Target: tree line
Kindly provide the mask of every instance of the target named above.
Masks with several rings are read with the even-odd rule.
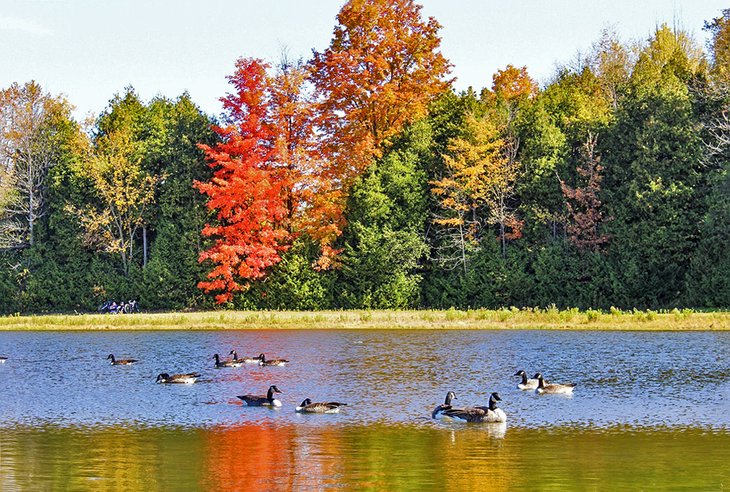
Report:
[[[494,74],[490,85],[456,92],[448,63],[440,51],[439,24],[411,0],[348,1],[339,13],[330,46],[306,60],[293,60],[285,53],[274,63],[243,56],[235,65],[219,119],[203,113],[187,94],[143,102],[131,87],[116,95],[93,123],[74,120],[71,103],[31,82],[0,90],[0,312],[87,312],[108,299],[137,299],[143,310],[164,310],[213,307],[296,309],[543,306],[591,308],[727,308],[730,304],[730,9],[704,24],[711,37],[706,50],[684,31],[660,25],[648,39],[628,44],[612,31],[602,32],[589,51],[557,69],[542,89],[529,75],[528,68],[510,65]]]

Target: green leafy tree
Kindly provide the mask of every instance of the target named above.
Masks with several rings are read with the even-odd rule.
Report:
[[[696,250],[692,252],[687,280],[687,299],[689,305],[716,308],[727,308],[730,304],[730,284],[727,280],[730,276],[730,258],[727,253],[730,249],[730,118],[730,94],[727,86],[720,86],[720,91],[711,91],[709,95],[717,104],[711,105],[712,111],[708,111],[706,125],[708,133],[705,137],[704,171],[708,176],[709,189],[702,199],[702,203],[707,207],[699,225],[699,240]]]
[[[628,306],[651,307],[675,305],[682,299],[689,259],[697,244],[699,224],[704,213],[699,197],[706,189],[702,160],[703,146],[690,85],[705,75],[705,66],[701,52],[685,33],[673,31],[663,25],[640,53],[631,77],[630,91],[620,106],[616,121],[607,135],[607,145],[603,157],[605,168],[606,209],[615,219],[605,229],[613,238],[610,252],[617,303]]]
[[[421,160],[431,144],[431,130],[425,122],[420,122],[408,128],[389,152],[361,176],[353,187],[347,210],[348,225],[343,236],[342,267],[337,284],[337,298],[341,307],[375,308],[403,308],[415,306],[418,301],[422,276],[417,272],[427,252],[424,234],[426,223],[426,176],[421,166]]]
[[[157,309],[181,308],[199,304],[202,300],[196,285],[205,276],[205,268],[197,261],[202,249],[200,233],[208,217],[204,197],[190,185],[195,180],[204,181],[210,178],[211,171],[205,162],[203,152],[198,148],[197,143],[213,144],[217,139],[210,127],[210,119],[193,103],[188,94],[184,94],[174,101],[157,97],[148,106],[144,125],[148,128],[145,139],[146,151],[141,165],[149,175],[166,176],[155,188],[156,206],[147,210],[148,218],[144,225],[149,249],[141,287],[137,293],[143,306]]]
[[[93,155],[78,168],[77,172],[88,180],[96,195],[96,201],[79,208],[70,206],[69,211],[75,214],[83,227],[85,235],[85,245],[120,257],[123,274],[129,275],[137,253],[137,237],[145,223],[146,209],[154,203],[156,185],[163,177],[149,175],[142,169],[141,160],[129,133],[120,129],[107,134],[97,140]]]

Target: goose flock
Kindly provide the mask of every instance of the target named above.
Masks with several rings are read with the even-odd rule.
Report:
[[[445,418],[476,423],[505,423],[508,415],[497,405],[502,399],[496,391],[491,394],[487,405],[479,405],[459,407],[453,405],[453,400],[458,398],[453,391],[448,391],[443,403],[436,406],[431,413],[432,420]],[[529,378],[524,370],[519,370],[513,376],[521,378],[515,388],[522,391],[533,391],[538,394],[553,394],[572,395],[576,383],[548,383],[540,372]],[[215,369],[242,367],[246,364],[257,364],[261,366],[285,366],[289,361],[285,359],[267,359],[263,352],[259,356],[238,358],[236,350],[230,350],[231,359],[222,360],[218,352],[213,355]],[[275,398],[275,394],[283,392],[275,385],[271,385],[265,395],[245,394],[236,397],[248,406],[280,408],[283,402]],[[294,410],[298,413],[338,413],[346,403],[338,402],[314,402],[309,398],[305,398]],[[156,379],[158,384],[193,384],[202,376],[196,372],[171,374],[161,372]],[[139,362],[139,359],[117,359],[112,353],[107,356],[113,366],[126,366]],[[0,364],[5,363],[9,357],[0,356]]]
[[[242,367],[246,364],[257,364],[261,366],[283,366],[290,362],[286,359],[267,359],[264,352],[255,357],[245,357],[239,358],[235,349],[230,351],[231,358],[223,360],[217,352],[213,356],[215,369]],[[277,408],[282,406],[282,402],[273,396],[282,391],[275,385],[271,385],[265,395],[258,395],[250,394],[237,396],[245,405],[250,406],[272,407]],[[338,413],[341,406],[346,406],[346,403],[338,402],[312,402],[311,398],[307,398],[294,410],[299,413]],[[177,374],[161,373],[156,377],[156,382],[162,384],[194,384],[201,375],[195,372]],[[140,361],[136,359],[118,359],[110,353],[106,360],[110,360],[112,365],[131,365]],[[2,357],[0,362],[5,362],[8,357]]]
[[[497,404],[501,399],[500,395],[496,392],[491,393],[488,404],[484,406],[476,405],[477,406],[457,407],[453,406],[452,401],[457,398],[453,391],[448,391],[443,404],[436,405],[431,414],[433,419],[448,417],[468,422],[485,423],[506,423],[507,415]],[[549,383],[545,381],[541,373],[537,373],[529,380],[524,370],[519,370],[513,375],[521,378],[516,388],[523,391],[533,391],[538,394],[555,394],[572,395],[576,383]]]
[[[453,391],[449,391],[446,395],[444,403],[436,406],[430,414],[433,419],[449,418],[450,419],[476,423],[506,423],[507,416],[503,409],[499,408],[498,404],[502,399],[496,391],[491,394],[487,405],[478,405],[462,407],[455,407],[452,402],[457,397]],[[559,384],[546,382],[541,373],[537,373],[530,379],[524,370],[519,370],[513,375],[520,378],[516,388],[523,391],[534,391],[538,394],[572,394],[576,384],[572,383]],[[217,353],[213,355],[215,368],[233,368],[255,363],[261,366],[283,366],[290,361],[283,359],[267,359],[264,353],[260,353],[258,357],[238,357],[236,350],[230,350],[231,358],[223,361]],[[271,385],[268,389],[266,394],[255,395],[251,394],[236,396],[248,406],[256,406],[278,408],[282,406],[282,402],[274,396],[282,391],[275,385]],[[306,398],[294,410],[299,413],[338,413],[342,407],[348,404],[340,402],[312,402],[311,398]],[[157,379],[157,383],[194,383],[200,375],[195,373],[169,375],[162,372]],[[109,356],[114,364],[113,354]],[[125,361],[134,361],[132,358]]]

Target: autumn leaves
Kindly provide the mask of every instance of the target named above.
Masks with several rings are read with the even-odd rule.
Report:
[[[307,63],[282,60],[275,70],[261,60],[241,58],[229,80],[235,90],[222,99],[228,121],[215,129],[222,141],[214,146],[201,145],[215,174],[209,182],[195,182],[195,186],[208,197],[208,206],[216,215],[216,223],[206,225],[202,233],[214,242],[199,258],[214,263],[207,280],[198,283],[205,292],[215,293],[218,304],[231,301],[234,293],[247,288],[247,282],[262,278],[298,236],[305,235],[320,245],[321,255],[315,266],[324,269],[331,267],[338,253],[335,243],[344,226],[345,199],[354,180],[381,154],[384,145],[408,123],[426,115],[430,101],[448,89],[449,62],[439,53],[438,23],[432,18],[422,21],[419,7],[411,0],[349,1],[340,11],[330,46]]]

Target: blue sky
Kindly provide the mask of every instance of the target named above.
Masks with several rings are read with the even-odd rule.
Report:
[[[34,79],[54,94],[64,94],[77,108],[77,117],[102,111],[114,94],[132,84],[145,101],[159,94],[173,98],[186,90],[203,110],[213,115],[220,112],[219,98],[228,90],[226,79],[239,56],[252,56],[276,61],[283,46],[294,56],[308,58],[312,49],[323,50],[328,45],[342,0],[0,0],[0,88]],[[587,51],[605,26],[612,26],[624,40],[649,38],[655,27],[665,22],[682,27],[704,45],[703,22],[717,16],[730,4],[720,0],[421,0],[424,14],[436,17],[442,25],[442,52],[451,60],[457,88],[490,86],[492,73],[508,64],[525,65],[536,80],[545,83],[554,72],[556,63],[568,63],[580,51]]]

